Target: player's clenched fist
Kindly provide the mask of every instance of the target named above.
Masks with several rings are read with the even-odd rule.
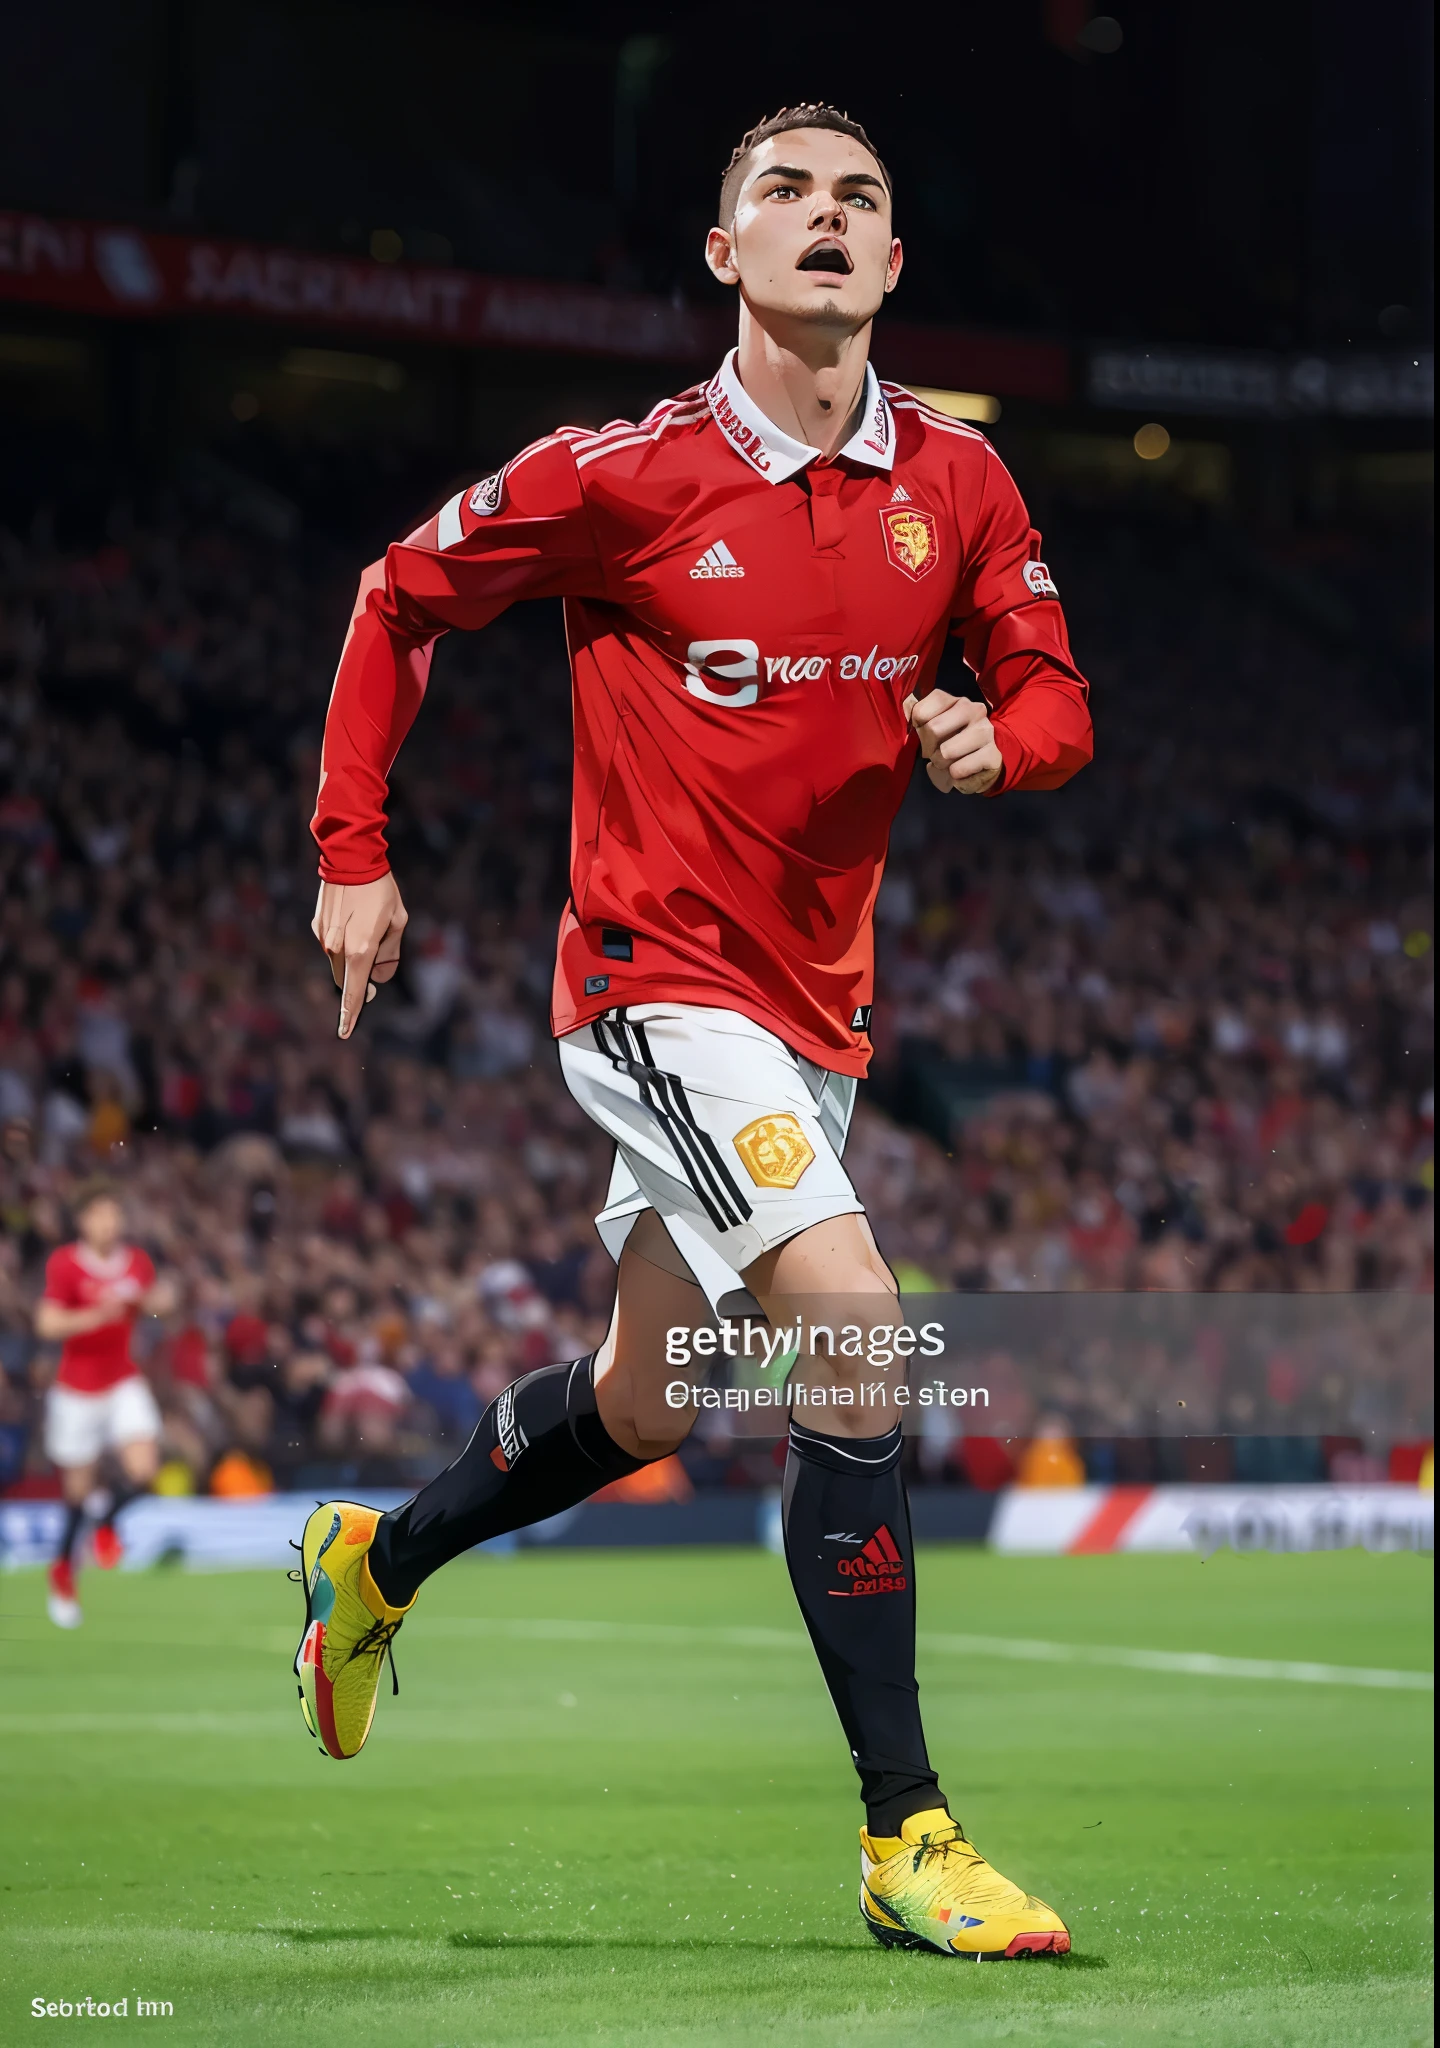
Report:
[[[349,1038],[365,1002],[374,997],[376,985],[390,980],[398,968],[401,939],[408,917],[393,875],[388,874],[364,884],[321,883],[312,930],[329,959],[334,981],[341,991],[338,1037]]]
[[[969,699],[956,697],[934,688],[923,698],[907,697],[903,708],[918,739],[932,785],[944,792],[954,789],[965,794],[980,794],[992,787],[1004,769],[986,705]]]

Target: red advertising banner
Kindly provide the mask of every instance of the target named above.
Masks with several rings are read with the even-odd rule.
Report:
[[[655,297],[583,285],[488,277],[477,273],[298,251],[282,247],[0,211],[0,299],[107,316],[228,315],[452,345],[538,348],[632,360],[712,365],[733,341],[734,319],[729,309],[677,306]],[[1056,344],[885,321],[877,328],[876,359],[883,372],[913,381],[1063,402],[1070,390],[1068,351]]]

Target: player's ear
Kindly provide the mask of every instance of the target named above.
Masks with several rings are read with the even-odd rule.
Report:
[[[892,240],[886,275],[885,286],[886,292],[892,291],[898,282],[903,264],[903,252],[901,243],[898,237]]]
[[[735,264],[732,233],[715,226],[708,233],[705,252],[706,262],[712,273],[719,281],[727,285],[736,285],[739,281],[739,271]]]

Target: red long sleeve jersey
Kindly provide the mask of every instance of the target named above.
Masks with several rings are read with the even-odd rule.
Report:
[[[561,920],[551,1023],[560,1036],[616,1005],[669,1000],[738,1010],[829,1070],[865,1073],[873,973],[872,915],[892,821],[911,775],[915,747],[902,702],[930,689],[947,635],[956,632],[990,706],[1006,790],[1058,787],[1091,757],[1087,686],[1071,659],[1061,607],[1015,485],[983,436],[868,372],[860,428],[831,462],[778,430],[742,389],[732,355],[709,384],[599,432],[562,428],[447,505],[364,574],[329,708],[314,829],[325,880],[358,884],[387,872],[384,814],[389,768],[423,697],[434,640],[446,630],[480,628],[520,598],[563,597],[573,677],[575,756],[570,897]]]
[[[48,1258],[43,1297],[68,1309],[88,1308],[107,1303],[114,1307],[114,1320],[64,1340],[55,1383],[81,1393],[99,1393],[135,1375],[138,1370],[130,1350],[132,1328],[143,1298],[156,1281],[154,1264],[142,1249],[121,1245],[105,1258],[95,1253],[82,1241],[58,1247]]]

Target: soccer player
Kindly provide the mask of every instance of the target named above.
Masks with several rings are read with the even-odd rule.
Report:
[[[159,1279],[146,1252],[123,1242],[124,1212],[118,1195],[109,1185],[96,1182],[83,1187],[73,1204],[78,1239],[53,1251],[47,1263],[44,1290],[34,1315],[39,1338],[62,1343],[59,1365],[46,1401],[45,1448],[62,1475],[66,1512],[56,1556],[49,1567],[47,1607],[51,1619],[59,1628],[77,1628],[83,1620],[75,1583],[79,1549],[87,1514],[96,1520],[91,1543],[95,1560],[103,1569],[115,1568],[124,1553],[114,1522],[121,1509],[151,1487],[157,1470],[161,1421],[153,1395],[130,1353],[133,1320],[142,1312],[164,1314],[173,1305],[169,1283]],[[100,1462],[112,1452],[120,1475],[112,1488],[99,1487]]]
[[[857,1083],[869,1060],[873,910],[891,824],[920,752],[936,789],[973,796],[1058,787],[1091,757],[1086,684],[1072,661],[1056,592],[1014,484],[982,435],[877,378],[867,359],[873,318],[902,274],[889,174],[858,123],[815,103],[772,116],[745,135],[725,173],[707,264],[739,297],[739,344],[708,383],[597,433],[562,427],[447,504],[364,574],[329,707],[315,820],[322,881],[313,928],[340,987],[339,1036],[349,1038],[374,987],[394,975],[406,916],[382,832],[389,768],[423,697],[434,641],[447,630],[480,628],[521,598],[564,598],[573,672],[575,760],[571,893],[561,919],[551,1021],[567,1086],[618,1147],[599,1232],[620,1266],[612,1326],[594,1357],[529,1372],[497,1397],[456,1463],[394,1513],[327,1502],[302,1537],[307,1622],[295,1663],[307,1725],[330,1756],[354,1756],[370,1731],[383,1661],[426,1576],[474,1543],[556,1513],[682,1442],[696,1409],[668,1405],[665,1331],[757,1303],[777,1329],[797,1302],[871,1335],[900,1321],[895,1287],[841,1161]],[[1061,1918],[986,1864],[950,1812],[927,1753],[916,1691],[914,1561],[900,1470],[903,1387],[893,1380],[877,1414],[874,1367],[807,1338],[796,1366],[782,1513],[790,1577],[861,1780],[862,1916],[881,1943],[979,1957],[1068,1950]],[[944,642],[957,633],[984,702],[932,688]]]

